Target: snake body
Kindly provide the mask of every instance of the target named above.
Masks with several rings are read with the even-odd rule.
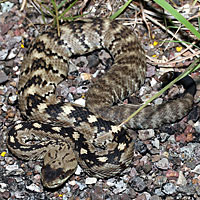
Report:
[[[28,160],[33,159],[44,159],[44,164],[42,170],[42,181],[45,187],[54,188],[64,183],[75,171],[78,163],[90,175],[103,178],[113,176],[126,168],[130,163],[133,157],[134,142],[129,132],[124,128],[117,125],[134,111],[131,105],[111,106],[116,102],[123,99],[134,92],[139,89],[144,82],[146,70],[145,55],[140,43],[132,30],[122,25],[115,21],[111,21],[107,19],[84,19],[69,23],[63,24],[60,28],[60,37],[57,36],[56,30],[52,29],[45,32],[38,37],[32,42],[22,63],[21,72],[18,89],[19,96],[18,100],[21,113],[24,121],[15,125],[8,133],[7,142],[8,147],[13,154],[22,159]],[[62,80],[66,78],[69,70],[68,64],[69,58],[75,55],[81,55],[102,48],[108,50],[113,58],[114,63],[106,75],[99,78],[91,87],[87,95],[87,104],[85,108],[78,105],[70,103],[65,103],[56,98],[55,91],[56,87]],[[184,94],[182,98],[171,101],[156,107],[149,106],[128,122],[127,126],[131,128],[155,128],[165,123],[171,123],[183,117],[192,108],[194,91],[189,91]]]

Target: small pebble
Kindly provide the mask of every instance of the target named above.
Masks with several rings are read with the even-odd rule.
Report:
[[[91,80],[91,74],[87,73],[82,73],[81,72],[80,77],[83,81],[87,80]]]
[[[4,193],[3,191],[3,196],[5,199],[9,199],[10,195],[10,192],[9,191],[5,191]]]
[[[131,179],[129,183],[130,185],[135,191],[140,192],[144,191],[144,190],[146,187],[146,185],[143,179],[139,177],[134,177],[136,178],[132,178],[132,181]]]
[[[31,185],[27,186],[26,185],[26,189],[30,190],[31,191],[38,192],[38,193],[42,192],[42,189],[37,185],[33,183]]]
[[[200,147],[200,144],[196,143],[190,143],[186,146],[182,146],[184,147],[180,148],[180,153],[179,155],[182,160],[189,160],[195,156],[194,153],[194,149],[198,147]]]
[[[68,183],[73,186],[77,185],[76,184],[76,181],[74,180],[70,181]]]
[[[192,170],[191,171],[197,174],[200,174],[200,165],[198,165]]]
[[[7,164],[12,165],[14,164],[14,159],[11,157],[5,157],[5,160]]]
[[[83,171],[81,167],[80,168],[79,164],[75,172],[76,175],[80,175]]]
[[[14,66],[13,69],[13,71],[18,71],[19,69],[19,67],[18,66]]]
[[[147,152],[147,146],[141,141],[137,141],[135,144],[135,148],[139,153],[143,155],[144,154]]]
[[[93,54],[91,55],[90,55],[87,57],[88,61],[88,67],[91,68],[97,67],[99,65],[100,61],[99,57]]]
[[[154,195],[152,196],[151,196],[149,200],[162,200],[161,197],[157,196],[158,195]]]
[[[177,179],[179,176],[179,172],[175,171],[170,169],[170,171],[169,169],[166,173],[166,177],[170,180],[173,179]]]
[[[40,174],[35,174],[37,175],[34,175],[33,179],[34,177],[34,181],[35,183],[40,182],[41,178]]]
[[[153,163],[159,161],[161,157],[160,155],[153,155],[152,154],[151,159]]]
[[[154,79],[156,78],[152,78],[150,82],[151,87],[155,87],[153,86],[157,85],[158,82]]]
[[[0,181],[0,192],[2,192],[7,191],[5,189],[9,186],[5,183],[1,183]]]
[[[176,192],[176,186],[172,183],[166,183],[163,187],[163,192],[166,194],[170,195]]]
[[[166,176],[157,176],[155,180],[155,184],[159,186],[162,186],[165,182],[166,184],[167,178]]]
[[[198,133],[200,133],[200,121],[197,121],[194,125],[195,131]]]
[[[0,70],[0,84],[2,83],[6,83],[4,82],[8,81],[8,77],[5,73],[4,71]]]
[[[161,169],[165,170],[169,168],[169,162],[167,158],[162,158],[161,160],[156,163],[156,166],[160,169]]]
[[[115,184],[115,179],[113,178],[111,178],[107,180],[106,183],[107,185],[111,187],[115,185],[116,183]]]
[[[12,81],[11,80],[10,85],[16,88],[17,86],[17,80],[16,81]]]
[[[12,104],[17,100],[17,95],[13,95],[9,97],[9,103]]]
[[[5,60],[8,54],[8,49],[4,49],[0,51],[0,60]]]
[[[149,174],[150,173],[152,169],[152,165],[150,164],[145,164],[143,167],[143,171],[147,174]]]
[[[182,171],[181,172],[180,170],[179,175],[177,182],[177,185],[180,185],[185,186],[187,183],[187,181]]]
[[[83,94],[87,92],[88,91],[88,87],[86,86],[81,86],[76,89],[77,94]]]
[[[159,105],[163,103],[163,99],[162,98],[158,98],[154,100],[154,104],[157,105]]]
[[[11,171],[18,170],[19,168],[19,166],[14,164],[12,165],[8,165],[6,166],[6,170]]]
[[[14,5],[14,3],[7,1],[3,3],[1,3],[1,11],[4,13],[9,12]]]
[[[145,130],[140,130],[138,131],[139,135],[139,138],[142,140],[146,140],[150,139],[155,136],[155,133],[153,129],[147,129]]]
[[[185,194],[189,196],[191,196],[195,194],[196,192],[196,191],[193,185],[190,185],[188,184],[184,186],[179,186],[177,189],[177,191]]]
[[[90,185],[91,184],[95,184],[97,182],[97,178],[93,177],[89,177],[85,179],[85,184]]]
[[[7,106],[5,104],[2,106],[2,110],[5,112],[7,112]]]
[[[12,48],[10,52],[9,53],[8,58],[9,60],[15,58],[18,52],[18,48]]]
[[[78,182],[76,182],[79,187],[79,188],[81,191],[85,189],[87,186],[86,184]]]
[[[117,194],[121,193],[126,190],[127,186],[126,182],[125,184],[123,180],[119,180],[121,181],[118,181],[115,185],[116,188],[112,191],[116,194]]]
[[[162,197],[166,195],[162,192],[161,188],[156,188],[154,193],[158,196]]]
[[[15,197],[18,199],[24,199],[24,193],[19,191],[16,191],[15,193]]]
[[[34,171],[37,173],[40,173],[42,168],[43,167],[39,165],[35,165],[34,167]]]
[[[157,148],[158,150],[160,147],[160,143],[158,139],[156,137],[152,142],[153,146]]]
[[[82,106],[85,107],[85,99],[81,98],[77,99],[74,101],[74,103]]]
[[[165,142],[169,137],[169,134],[165,133],[160,133],[161,142]]]

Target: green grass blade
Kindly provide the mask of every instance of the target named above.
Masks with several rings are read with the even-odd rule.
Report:
[[[132,1],[133,0],[128,0],[120,9],[111,16],[110,17],[111,20],[113,20],[121,14]]]
[[[200,47],[196,45],[191,43],[191,42],[182,41],[172,40],[168,40],[162,41],[162,40],[159,42],[167,42],[180,43],[185,43],[189,45],[191,45],[196,48],[200,50]]]
[[[45,5],[42,5],[42,7],[43,7],[50,12],[51,16],[54,16],[54,14],[53,10],[52,10]],[[42,11],[42,8],[41,9]]]
[[[64,21],[68,20],[66,21],[72,21],[83,16],[88,15],[86,14],[82,14],[84,15],[80,15],[72,16],[64,17],[62,18]]]
[[[158,5],[159,3],[159,5],[170,13],[187,28],[198,38],[200,39],[200,34],[191,23],[187,20],[178,12],[169,4],[164,0],[154,0]]]
[[[73,7],[78,0],[75,0],[74,2],[69,5],[67,9],[65,9],[61,15],[59,15],[58,19],[60,20],[65,14],[66,13]]]
[[[137,114],[145,107],[151,102],[157,98],[161,95],[174,84],[192,72],[198,69],[200,69],[200,64],[198,64],[200,61],[200,59],[198,59],[192,63],[185,71],[184,73],[183,73],[175,79],[172,81],[157,93],[148,100],[138,109],[124,121],[118,126],[120,126],[124,125],[126,123]]]
[[[63,5],[64,7],[64,4],[69,0],[63,0],[57,7],[58,11]]]

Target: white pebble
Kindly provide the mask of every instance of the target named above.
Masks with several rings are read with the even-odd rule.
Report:
[[[9,97],[9,101],[11,102],[15,102],[17,98],[17,95],[13,95]]]
[[[12,165],[8,165],[6,166],[6,170],[11,171],[17,170],[19,167],[20,166],[14,164]]]
[[[13,48],[13,50],[12,48],[8,56],[8,59],[12,59],[16,57],[18,50],[17,52],[17,48]]]
[[[2,110],[5,112],[7,112],[7,106],[5,104],[2,106]]]
[[[162,158],[161,160],[156,163],[156,166],[160,169],[167,170],[169,167],[169,162],[167,158]]]
[[[198,165],[194,168],[195,169],[190,171],[198,174],[200,174],[200,165]]]
[[[79,165],[78,166],[75,173],[76,175],[80,175],[83,170],[82,169]]]
[[[20,68],[17,66],[16,66],[12,68],[14,69],[12,70],[16,71]]]
[[[96,76],[101,72],[99,70],[95,70],[97,71],[91,76],[94,78],[98,77]]]
[[[157,83],[157,82],[153,77],[152,80],[150,82],[151,87],[154,87]]]
[[[197,121],[194,125],[194,127],[198,134],[199,132],[200,134],[200,121]]]
[[[1,3],[1,11],[4,13],[9,12],[14,5],[14,3],[8,1],[4,3]]]
[[[8,185],[4,183],[0,183],[0,191],[1,193],[5,192],[7,187],[8,187]]]
[[[163,103],[163,99],[162,98],[158,98],[154,100],[155,105],[159,105]]]
[[[82,106],[85,107],[85,99],[81,98],[77,99],[74,101],[74,103]]]
[[[85,184],[89,185],[90,184],[95,184],[97,182],[97,178],[93,177],[88,177],[87,179],[86,177]]]
[[[0,51],[0,60],[5,60],[6,56],[7,58],[8,50],[6,49],[4,49]]]
[[[158,139],[156,137],[152,142],[153,146],[157,148],[158,149],[159,149],[160,143]]]
[[[35,165],[34,169],[35,169],[36,172],[40,173],[42,168],[40,165]]]
[[[0,188],[4,189],[7,188],[8,185],[4,183],[0,183]]]
[[[123,192],[125,189],[126,191],[127,185],[123,182],[125,181],[121,180],[115,184],[116,187],[117,188],[112,191],[116,194]]]
[[[146,140],[150,139],[155,136],[155,133],[153,129],[147,129],[145,130],[140,130],[138,131],[139,135],[139,138],[142,140]]]
[[[182,170],[181,172],[180,170],[179,175],[177,182],[177,185],[182,185],[183,186],[187,184],[187,181],[185,177],[184,176]]]
[[[114,182],[116,182],[114,178],[111,178],[107,180],[106,183],[107,185],[111,187],[115,185],[116,183]]]
[[[74,180],[68,182],[71,186],[75,186],[76,185],[76,181]]]
[[[17,199],[24,199],[24,197],[25,197],[23,192],[19,191],[15,191],[15,193],[14,194]]]
[[[32,183],[31,185],[27,186],[26,185],[26,189],[27,189],[31,191],[38,192],[38,193],[42,192],[42,189],[38,186],[36,184]]]

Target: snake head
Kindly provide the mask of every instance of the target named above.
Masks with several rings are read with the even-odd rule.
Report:
[[[76,170],[78,164],[74,153],[72,149],[68,143],[60,142],[57,143],[53,145],[55,146],[48,146],[49,150],[46,154],[44,158],[44,164],[42,168],[41,177],[43,184],[46,188],[55,188],[61,186]]]
[[[66,171],[65,169],[61,168],[54,169],[49,164],[45,166],[43,166],[42,171],[42,176],[41,176],[43,184],[46,188],[54,188],[58,187],[64,183],[75,171],[74,169],[69,169]]]

